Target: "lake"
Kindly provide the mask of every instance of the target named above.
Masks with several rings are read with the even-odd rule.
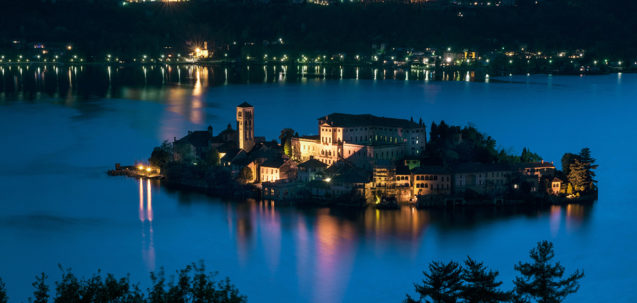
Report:
[[[499,77],[476,76],[470,73],[434,74],[425,71],[377,70],[370,68],[304,68],[264,67],[239,68],[176,66],[89,66],[0,66],[0,130],[3,141],[0,151],[0,276],[5,280],[11,301],[27,302],[36,273],[47,272],[50,286],[62,275],[57,264],[72,268],[75,274],[87,276],[99,269],[121,276],[128,273],[145,288],[149,283],[149,272],[163,268],[170,274],[190,263],[204,260],[208,268],[230,278],[250,302],[396,302],[413,293],[413,282],[420,281],[426,265],[433,260],[463,260],[468,255],[499,271],[504,288],[511,289],[515,262],[528,259],[528,251],[541,239],[555,242],[557,259],[571,272],[580,267],[586,272],[580,291],[569,298],[568,302],[637,302],[637,256],[637,224],[632,216],[637,210],[635,118],[637,111],[637,75],[567,76],[542,75]],[[450,124],[473,125],[496,139],[499,147],[518,153],[526,146],[558,166],[563,153],[590,147],[598,163],[599,201],[591,206],[571,205],[534,209],[466,210],[451,212],[404,209],[393,211],[282,207],[255,201],[225,201],[212,197],[167,189],[154,182],[105,175],[116,162],[127,164],[148,159],[153,146],[212,124],[215,134],[233,124],[235,106],[245,101],[255,106],[255,134],[277,140],[280,130],[288,126],[303,134],[318,134],[316,118],[334,112],[367,113],[389,117],[423,119],[427,125],[442,120]]]

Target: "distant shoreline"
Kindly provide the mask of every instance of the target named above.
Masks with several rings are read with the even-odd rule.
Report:
[[[126,62],[122,63],[106,62],[83,62],[79,63],[67,62],[0,62],[0,67],[5,67],[44,66],[73,67],[89,66],[118,67],[168,66],[183,66],[249,68],[251,66],[270,66],[274,67],[278,66],[291,67],[324,67],[371,68],[380,70],[409,71],[448,72],[472,72],[477,74],[476,77],[481,80],[485,80],[485,77],[505,77],[515,75],[547,75],[570,76],[589,76],[619,74],[632,74],[637,73],[637,68],[623,68],[621,69],[609,67],[606,71],[585,71],[581,72],[565,71],[561,71],[547,72],[543,71],[535,72],[512,72],[502,71],[490,72],[485,68],[472,69],[468,68],[440,67],[430,68],[414,65],[409,66],[399,65],[388,65],[367,63],[363,64],[343,63],[310,63],[306,64],[294,63],[250,62],[231,62],[220,60],[216,61],[196,62]],[[308,78],[321,78],[334,79],[339,77],[328,76],[320,73],[309,73],[301,74],[291,70],[288,74],[302,76]],[[492,82],[508,82],[493,78]],[[349,79],[354,77],[342,77],[342,78]],[[360,79],[368,79],[364,77]]]

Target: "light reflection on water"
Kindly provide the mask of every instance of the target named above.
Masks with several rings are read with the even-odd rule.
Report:
[[[146,183],[141,177],[139,180],[139,196],[140,200],[139,209],[139,216],[142,228],[141,237],[142,235],[142,257],[148,271],[151,272],[156,270],[156,263],[154,239],[153,220],[152,197],[151,184],[151,180],[147,178]],[[144,209],[144,182],[146,185],[146,206]]]
[[[443,74],[409,73],[409,80],[381,80],[394,76],[394,70],[378,70],[373,82],[374,71],[359,67],[359,80],[355,80],[355,69],[343,68],[345,80],[339,80],[340,69],[320,68],[318,77],[310,78],[317,69],[307,68],[308,82],[297,81],[296,68],[269,67],[266,85],[262,67],[245,70],[208,67],[208,71],[188,66],[147,67],[146,78],[141,67],[116,67],[100,69],[92,67],[21,67],[0,66],[5,73],[0,82],[0,129],[7,148],[0,150],[0,271],[14,297],[26,302],[33,276],[42,270],[55,277],[58,262],[72,267],[86,276],[98,269],[122,275],[130,271],[136,281],[147,282],[147,271],[165,266],[168,272],[203,258],[210,268],[228,276],[255,302],[267,302],[277,298],[282,302],[399,301],[419,278],[427,262],[434,260],[464,259],[469,254],[501,272],[505,287],[510,289],[514,263],[527,257],[527,252],[536,241],[547,239],[556,242],[557,257],[568,269],[583,267],[588,275],[572,302],[610,301],[610,294],[627,293],[615,302],[637,301],[637,293],[628,291],[635,282],[630,268],[637,266],[631,240],[636,230],[628,214],[634,212],[633,172],[637,165],[632,158],[617,157],[617,141],[626,155],[637,153],[637,147],[631,140],[637,92],[634,75],[592,77],[532,77],[493,79],[490,83],[464,82],[467,73],[443,75],[463,82],[436,82]],[[145,161],[153,146],[194,129],[204,129],[211,123],[217,133],[233,120],[235,105],[243,101],[252,102],[258,110],[257,133],[274,140],[282,128],[292,126],[302,134],[316,132],[315,116],[329,112],[369,113],[395,117],[422,116],[426,123],[441,119],[454,124],[476,123],[478,128],[495,137],[503,147],[519,151],[525,146],[558,163],[564,151],[576,151],[586,143],[600,163],[600,202],[592,206],[570,205],[533,209],[508,209],[460,210],[452,212],[418,210],[406,207],[396,211],[292,208],[255,201],[233,202],[168,189],[146,180],[107,177],[103,172],[117,162]],[[538,123],[538,117],[559,117],[559,121]],[[249,76],[252,85],[239,85]]]

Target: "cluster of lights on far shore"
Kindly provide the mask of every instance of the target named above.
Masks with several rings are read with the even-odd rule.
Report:
[[[368,55],[339,53],[330,55],[322,54],[307,55],[302,53],[296,56],[291,57],[286,54],[271,55],[267,53],[255,54],[249,54],[242,58],[230,57],[227,52],[217,55],[207,49],[207,45],[204,41],[204,45],[193,47],[192,52],[183,56],[179,53],[173,53],[150,56],[146,54],[135,56],[120,57],[109,52],[104,55],[91,58],[90,62],[101,63],[140,63],[144,64],[167,63],[217,62],[221,60],[243,60],[250,63],[292,62],[302,64],[358,63],[367,63],[389,65],[399,65],[409,64],[446,67],[453,66],[491,65],[495,63],[494,56],[478,56],[475,52],[469,51],[452,52],[451,48],[443,49],[447,52],[441,53],[431,49],[426,49],[431,52],[426,54],[412,51],[402,55],[387,54],[383,55],[377,54]],[[502,50],[497,51],[496,56],[502,56],[506,59],[500,62],[509,65],[518,65],[567,63],[593,67],[602,65],[624,69],[631,66],[637,66],[637,61],[629,61],[629,65],[623,60],[599,59],[595,58],[586,59],[583,52],[556,52],[551,55],[540,52],[533,52],[523,49],[519,52]],[[41,49],[35,54],[0,55],[0,64],[62,63],[80,64],[89,61],[74,52],[74,46],[69,44],[65,47],[64,51],[53,54],[41,45]],[[283,39],[279,38],[276,43],[284,44]]]

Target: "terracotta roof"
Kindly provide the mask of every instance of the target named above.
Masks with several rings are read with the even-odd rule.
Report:
[[[420,128],[425,126],[421,126],[417,123],[404,119],[389,118],[383,117],[379,117],[368,114],[357,115],[340,113],[332,113],[332,114],[318,118],[320,124],[327,123],[332,126],[341,127],[349,127],[372,126],[388,127],[407,128]]]

